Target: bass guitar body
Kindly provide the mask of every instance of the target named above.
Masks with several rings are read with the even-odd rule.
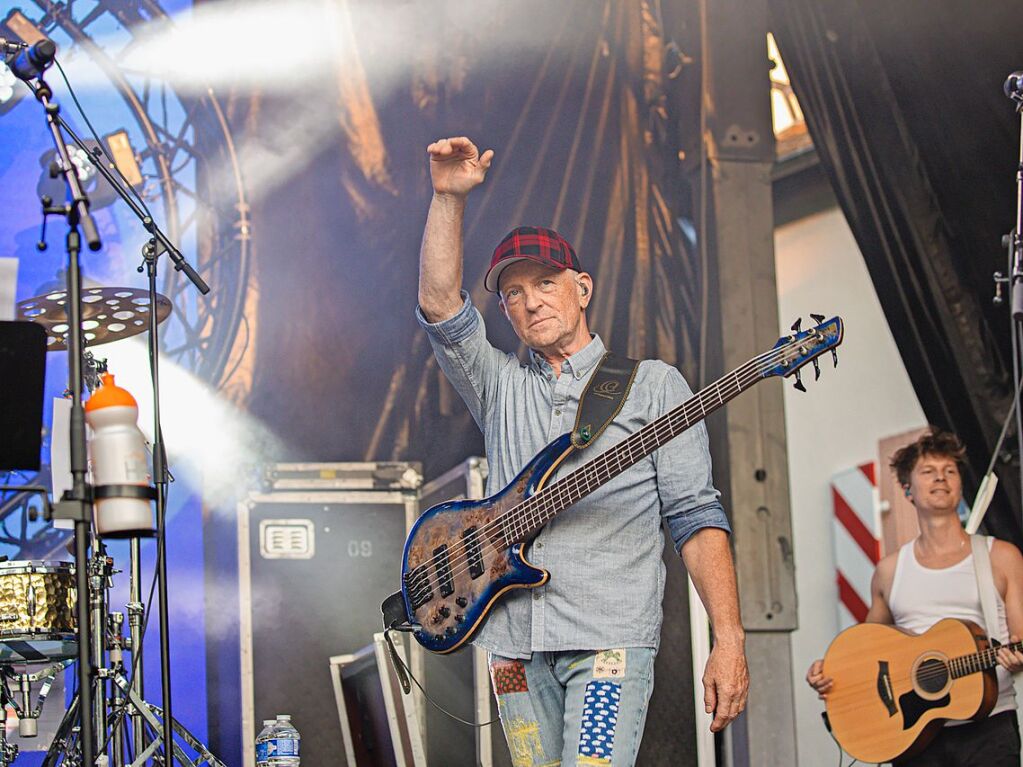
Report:
[[[832,733],[847,753],[861,761],[871,763],[894,761],[917,754],[937,735],[946,719],[964,720],[984,718],[991,711],[997,696],[997,681],[993,669],[972,671],[963,661],[987,649],[987,640],[982,629],[972,622],[944,618],[923,634],[914,635],[888,625],[865,623],[848,628],[832,642],[824,658],[823,673],[833,679],[833,686],[825,700]]]
[[[513,481],[499,493],[486,499],[448,501],[432,507],[421,515],[410,532],[403,552],[402,571],[402,591],[407,612],[416,626],[415,637],[427,649],[442,654],[454,651],[464,645],[482,625],[495,601],[511,589],[538,587],[548,582],[549,572],[527,562],[522,552],[529,541],[508,544],[519,537],[520,531],[503,515],[542,488],[562,461],[573,451],[570,434],[564,434],[538,453]]]

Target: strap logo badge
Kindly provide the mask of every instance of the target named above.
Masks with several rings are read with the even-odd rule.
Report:
[[[592,389],[593,394],[608,400],[613,400],[621,394],[621,388],[619,382],[613,379],[609,379],[602,382]]]

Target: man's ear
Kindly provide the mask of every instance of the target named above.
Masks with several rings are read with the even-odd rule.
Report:
[[[588,273],[582,272],[575,277],[578,289],[581,308],[585,309],[592,298],[593,282],[591,277]]]

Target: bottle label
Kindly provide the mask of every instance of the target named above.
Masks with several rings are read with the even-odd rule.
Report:
[[[266,762],[268,758],[268,745],[266,741],[256,743],[256,760],[257,764]]]
[[[276,755],[284,757],[295,756],[299,756],[299,740],[294,738],[276,738]]]

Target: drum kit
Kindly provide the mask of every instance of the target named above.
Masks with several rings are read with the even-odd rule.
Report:
[[[91,717],[99,746],[95,764],[135,767],[146,764],[168,764],[224,766],[199,740],[175,721],[171,722],[176,736],[195,756],[189,754],[175,741],[172,758],[164,755],[161,736],[163,711],[144,700],[139,662],[147,615],[141,585],[141,541],[137,534],[130,538],[129,599],[126,607],[129,634],[125,637],[125,615],[111,610],[109,592],[117,569],[101,538],[93,535],[88,563],[88,602],[92,656],[96,668]],[[25,561],[0,561],[0,767],[9,767],[18,755],[19,747],[8,738],[8,710],[16,714],[18,735],[24,739],[38,736],[38,720],[55,679],[79,658],[76,568],[74,562],[29,560]],[[147,292],[129,288],[83,288],[82,337],[90,347],[139,334],[148,328],[151,302]],[[44,326],[49,351],[66,350],[70,325],[66,292],[58,290],[17,303],[18,320],[30,320]],[[80,697],[76,691],[53,737],[42,766],[82,765]],[[93,392],[100,374],[106,371],[106,362],[87,351],[83,354],[85,386]],[[156,294],[156,323],[170,315],[171,303],[166,297]],[[44,488],[32,488],[46,499]]]

